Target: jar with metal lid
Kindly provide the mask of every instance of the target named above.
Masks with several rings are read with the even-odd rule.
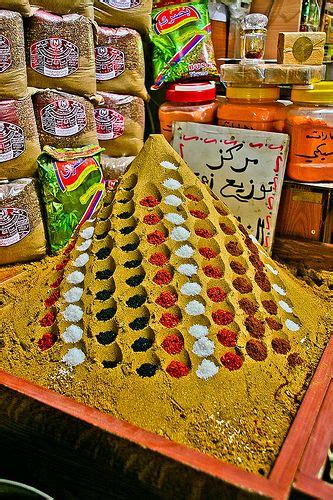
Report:
[[[217,104],[216,99],[216,87],[214,82],[203,82],[201,83],[177,84],[171,84],[166,93],[166,97],[167,101],[160,106],[159,111],[159,116],[161,132],[170,143],[172,139],[172,124],[177,121],[192,122],[208,124],[214,124],[216,119]]]
[[[323,82],[312,85],[312,87],[294,87],[291,94],[292,105],[287,108],[286,129],[290,136],[290,144],[289,157],[287,167],[287,175],[294,180],[309,182],[318,182],[329,181],[333,182],[333,82]]]

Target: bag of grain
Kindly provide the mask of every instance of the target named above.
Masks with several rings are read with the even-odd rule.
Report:
[[[94,17],[93,0],[30,0],[31,5],[53,13],[62,15],[74,13],[86,16],[93,21]]]
[[[46,145],[53,146],[57,148],[72,148],[85,146],[94,144],[98,144],[93,104],[83,97],[58,91],[48,89],[39,91],[33,96],[33,101],[37,125],[41,147]]]
[[[152,0],[94,0],[95,19],[100,26],[124,26],[138,30],[142,34],[147,34],[151,27],[151,22]]]
[[[9,10],[13,11],[18,12],[24,16],[30,16],[31,14],[31,8],[29,2],[29,0],[1,0],[1,9]]]
[[[35,260],[42,257],[46,254],[46,241],[41,209],[37,192],[37,181],[33,179],[28,179],[24,178],[13,181],[7,182],[0,182],[0,265],[10,264],[18,262]]]
[[[27,94],[27,81],[25,56],[24,37],[23,23],[21,15],[13,11],[0,10],[0,98],[13,99],[24,98]]]
[[[141,97],[146,100],[149,97],[145,87],[145,66],[143,46],[140,34],[134,30],[127,28],[120,28],[98,27],[98,45],[95,50],[97,88],[98,91],[135,95]]]
[[[41,151],[39,142],[37,129],[31,97],[29,96],[23,99],[17,100],[4,100],[0,101],[0,179],[15,179],[33,176],[37,169],[36,161]]]
[[[59,16],[40,10],[27,20],[26,27],[26,49],[28,80],[29,86],[40,88],[54,88],[81,95],[93,96],[96,92],[96,83],[94,49],[94,35],[91,21],[85,17],[74,14]]]
[[[131,156],[136,156],[143,146],[144,128],[145,122],[144,103],[142,99],[134,96],[113,94],[109,93],[100,92],[97,94],[103,98],[104,104],[95,107],[95,117],[97,129],[97,135],[100,144],[105,150],[105,154],[112,157]]]

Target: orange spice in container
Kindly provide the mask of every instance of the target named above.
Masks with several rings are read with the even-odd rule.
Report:
[[[289,133],[291,142],[287,167],[287,175],[293,179],[306,182],[322,182],[324,181],[333,182],[333,81],[314,84],[312,88],[293,88],[291,95],[291,99],[294,104],[288,107],[286,123],[287,132]]]
[[[286,107],[281,103],[277,102],[279,95],[279,88],[276,86],[264,86],[260,87],[246,86],[228,86],[226,90],[226,95],[227,99],[220,101],[218,111],[218,124],[221,126],[273,132],[282,132],[284,129],[284,125],[286,113]]]
[[[170,143],[172,139],[172,124],[177,121],[203,123],[206,124],[215,124],[217,108],[216,95],[216,87],[214,82],[203,82],[201,83],[177,84],[171,84],[166,93],[166,97],[167,101],[160,106],[159,111],[159,116],[161,132]]]

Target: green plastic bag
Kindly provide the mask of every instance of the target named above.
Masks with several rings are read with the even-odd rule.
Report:
[[[89,146],[73,149],[58,149],[45,145],[42,155],[38,159],[38,169],[42,190],[42,194],[47,216],[47,229],[52,253],[59,251],[66,245],[76,229],[82,225],[87,219],[91,218],[102,198],[105,188],[102,170],[100,164],[100,153],[104,150],[97,146]]]

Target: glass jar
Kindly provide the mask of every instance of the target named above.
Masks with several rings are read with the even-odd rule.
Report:
[[[166,93],[166,97],[167,101],[160,106],[159,111],[159,116],[161,132],[170,143],[172,139],[172,125],[174,121],[192,122],[208,124],[214,124],[216,119],[217,104],[216,99],[216,88],[215,83],[207,82],[202,83],[184,84],[171,84]]]
[[[291,95],[292,105],[287,108],[286,129],[290,137],[290,147],[287,168],[287,174],[291,179],[308,182],[321,182],[326,181],[333,182],[333,82],[322,82],[313,85],[313,88],[293,88]]]
[[[228,86],[226,90],[226,100],[220,102],[217,115],[218,117],[218,125],[228,127],[274,132],[283,132],[284,128],[286,113],[286,107],[284,104],[277,102],[279,95],[279,88],[276,86],[255,87],[233,86]]]

